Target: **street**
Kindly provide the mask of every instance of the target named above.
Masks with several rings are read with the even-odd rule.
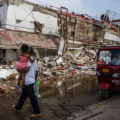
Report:
[[[106,100],[102,100],[99,96],[97,91],[97,93],[84,95],[67,97],[63,99],[60,99],[59,96],[55,96],[48,98],[41,99],[40,98],[39,103],[41,110],[42,116],[38,118],[35,118],[35,120],[102,120],[118,120],[120,119],[119,115],[120,111],[119,109],[120,103],[120,96],[118,92],[117,94],[110,96],[112,97]],[[1,105],[0,110],[0,120],[23,120],[31,120],[30,115],[33,111],[32,112],[32,107],[28,99],[20,112],[17,111],[12,108],[12,105],[17,103],[18,97],[20,96],[12,96],[8,95],[10,96],[1,97],[0,100]]]
[[[116,94],[112,96],[110,96],[112,97],[108,99],[103,101],[99,101],[98,103],[94,103],[93,105],[87,106],[85,110],[83,111],[77,112],[79,113],[75,113],[73,114],[77,117],[74,118],[70,118],[69,116],[68,120],[102,120],[100,119],[105,120],[119,120],[120,118],[119,113],[120,115],[120,94],[118,93]]]

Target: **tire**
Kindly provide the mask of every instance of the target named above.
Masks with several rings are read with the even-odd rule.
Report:
[[[107,90],[101,89],[100,92],[102,98],[104,99],[108,99],[110,95],[110,94],[109,90]]]

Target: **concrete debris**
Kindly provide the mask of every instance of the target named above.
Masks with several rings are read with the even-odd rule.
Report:
[[[43,75],[43,76],[47,75],[45,76],[58,76],[64,74],[62,75],[67,74],[67,75],[72,74],[76,74],[74,73],[79,74],[88,72],[86,73],[91,74],[95,74],[96,66],[96,52],[93,50],[87,50],[86,48],[86,50],[82,48],[80,52],[79,53],[79,57],[77,52],[77,55],[78,57],[74,57],[74,53],[73,55],[70,51],[67,51],[64,55],[60,56],[62,57],[56,56],[54,58],[52,57],[46,57],[38,61],[39,69],[39,74]]]
[[[50,68],[55,67],[56,66],[56,62],[55,61],[52,61],[48,62],[47,66]]]
[[[8,94],[9,88],[7,85],[4,85],[0,86],[0,96],[4,96],[4,95]]]
[[[44,63],[47,63],[49,61],[49,57],[44,57],[43,60]]]
[[[41,85],[40,87],[42,90],[42,86],[47,86],[46,89],[47,90],[48,90],[45,94],[45,96],[50,92],[56,92],[56,86],[57,88],[61,98],[64,97],[65,94],[65,89],[63,89],[64,83],[65,81],[69,81],[71,79],[75,79],[75,81],[78,80],[77,76],[84,76],[84,74],[91,75],[95,76],[96,72],[96,52],[93,50],[83,49],[83,46],[80,51],[75,55],[75,52],[69,50],[62,55],[51,56],[37,59],[38,61],[38,79],[44,82],[42,83],[41,81]],[[15,91],[15,88],[19,74],[16,70],[14,64],[12,63],[15,63],[14,61],[10,63],[12,64],[6,65],[1,65],[0,68],[0,84],[3,83],[10,88],[11,91]],[[79,82],[72,83],[72,86],[67,83],[68,84],[68,88],[66,90],[70,90],[76,88],[82,84],[84,84],[79,81]],[[0,95],[6,94],[8,92],[5,92],[7,88],[3,87],[0,86]],[[50,83],[48,82],[52,80],[52,81],[56,83],[53,84]],[[47,89],[50,89],[50,91],[49,90]],[[76,79],[75,77],[76,75]],[[42,85],[43,83],[44,85]]]
[[[61,57],[59,57],[56,61],[58,65],[61,63],[63,63],[63,58]]]
[[[51,76],[51,72],[50,69],[47,69],[44,73],[43,71],[43,75],[47,76]]]
[[[16,69],[14,68],[12,67],[14,66],[9,66],[5,65],[0,67],[2,67],[0,70],[0,79],[2,79],[7,80],[11,78],[15,78],[17,73]]]

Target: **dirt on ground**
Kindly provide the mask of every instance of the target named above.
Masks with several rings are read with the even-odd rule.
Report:
[[[16,111],[13,107],[12,109],[12,105],[15,105],[18,101],[19,97],[20,96],[15,94],[13,95],[8,95],[0,97],[0,105],[1,103],[0,112],[0,120],[65,120],[70,116],[74,117],[74,113],[80,110],[84,110],[86,106],[93,104],[99,101],[100,100],[98,92],[97,93],[91,94],[82,95],[74,96],[67,96],[64,98],[60,98],[60,96],[54,96],[47,98],[42,98],[38,100],[42,115],[42,116],[37,118],[31,119],[29,115],[33,113],[33,109],[30,103],[29,99],[27,99],[21,111]]]

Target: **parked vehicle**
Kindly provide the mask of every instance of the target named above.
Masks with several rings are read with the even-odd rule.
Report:
[[[110,93],[113,91],[120,91],[120,46],[107,46],[98,50],[97,59],[97,70],[96,72],[98,79],[101,95],[105,99],[109,97]]]

